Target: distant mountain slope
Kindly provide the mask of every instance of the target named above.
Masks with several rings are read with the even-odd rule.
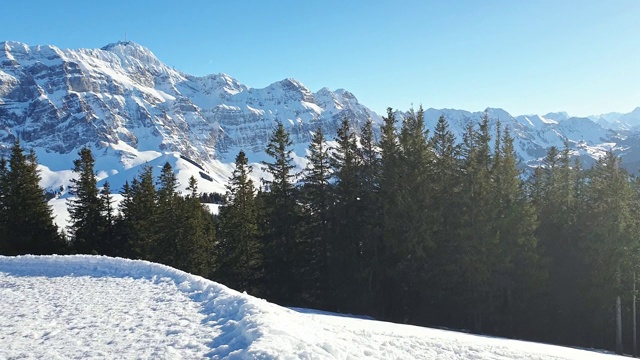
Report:
[[[622,359],[616,356],[563,347],[472,335],[448,331],[353,318],[307,310],[293,311],[238,292],[217,283],[161,265],[147,262],[94,256],[32,256],[10,257],[0,256],[0,337],[3,341],[0,350],[0,358],[62,358],[66,359],[107,358],[172,359],[180,358],[245,359],[468,359],[472,360],[533,359],[543,360],[582,359]]]
[[[43,166],[43,185],[52,188],[68,185],[69,170],[79,148],[89,144],[99,158],[96,166],[101,178],[110,181],[114,190],[119,188],[125,179],[120,173],[138,173],[137,167],[163,156],[177,159],[185,180],[190,174],[199,177],[202,191],[222,191],[236,153],[243,148],[253,163],[265,159],[263,151],[269,135],[277,121],[283,122],[291,134],[297,161],[302,165],[311,132],[320,126],[331,139],[344,116],[351,119],[357,127],[370,118],[379,125],[381,117],[361,104],[353,94],[343,89],[333,91],[325,88],[313,93],[296,79],[285,79],[261,89],[251,88],[224,74],[194,77],[163,64],[149,49],[132,42],[118,42],[99,49],[60,49],[54,46],[31,46],[17,42],[0,42],[0,151],[7,149],[17,137],[26,148],[34,148]],[[433,129],[439,115],[446,115],[459,141],[468,122],[478,122],[485,112],[494,124],[498,120],[516,136],[516,149],[524,165],[535,165],[551,145],[562,147],[566,139],[576,154],[591,162],[610,147],[635,159],[637,148],[631,127],[640,121],[634,113],[600,119],[574,118],[563,112],[544,115],[513,116],[500,108],[477,112],[445,109],[426,109],[427,127]],[[623,129],[612,120],[630,124]],[[262,175],[257,170],[256,179]]]
[[[89,144],[100,153],[113,153],[127,169],[127,159],[137,158],[140,152],[178,152],[193,160],[215,168],[215,161],[232,162],[239,148],[251,153],[261,153],[276,122],[281,120],[291,133],[295,143],[308,143],[311,131],[320,126],[328,133],[335,133],[338,122],[346,116],[361,124],[369,117],[379,122],[379,117],[363,105],[348,91],[323,89],[314,94],[295,79],[286,79],[262,89],[250,88],[223,74],[195,77],[182,73],[163,64],[148,49],[131,42],[120,42],[97,49],[68,50],[49,46],[30,46],[15,42],[0,42],[0,142],[5,148],[18,138],[28,147],[36,148],[39,153],[75,154],[80,147]],[[117,168],[102,169],[106,174],[122,170]],[[59,167],[43,160],[46,167]]]

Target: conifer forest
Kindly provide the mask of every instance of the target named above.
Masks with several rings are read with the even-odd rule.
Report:
[[[549,148],[541,166],[533,169],[520,168],[509,127],[491,126],[487,118],[468,126],[462,139],[456,139],[442,116],[433,132],[426,131],[421,107],[398,120],[390,108],[379,131],[370,120],[360,129],[345,118],[336,134],[325,134],[318,128],[307,151],[308,165],[301,171],[294,165],[289,135],[280,123],[273,131],[265,151],[270,160],[259,164],[270,176],[254,184],[250,159],[240,150],[224,196],[206,195],[224,200],[216,216],[202,205],[197,180],[191,177],[186,193],[177,192],[177,178],[168,162],[156,179],[150,166],[120,189],[97,186],[93,153],[85,147],[70,166],[75,174],[68,203],[70,220],[68,228],[58,229],[40,183],[36,155],[15,142],[8,157],[0,160],[0,254],[93,254],[154,261],[202,276],[281,305],[366,315],[383,320],[589,348],[632,349],[635,327],[636,275],[640,253],[640,178],[620,166],[621,159],[610,151],[588,169],[572,158],[569,148]],[[124,199],[115,206],[111,191],[121,193]]]

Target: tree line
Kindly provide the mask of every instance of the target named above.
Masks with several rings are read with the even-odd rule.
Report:
[[[636,264],[639,244],[640,179],[620,167],[620,159],[610,150],[588,170],[578,160],[572,161],[569,147],[549,149],[543,163],[526,177],[519,168],[510,129],[498,123],[491,127],[488,117],[467,126],[462,139],[456,139],[444,117],[440,118],[432,134],[426,130],[421,107],[399,120],[389,108],[377,139],[371,119],[359,130],[344,118],[330,147],[320,127],[314,132],[307,153],[308,165],[299,173],[293,161],[290,136],[281,123],[274,130],[265,151],[270,160],[260,164],[269,176],[256,186],[251,179],[252,168],[244,151],[239,151],[218,216],[212,216],[202,205],[195,178],[191,179],[186,195],[178,194],[175,174],[167,162],[156,181],[149,166],[120,191],[125,199],[114,209],[109,184],[97,188],[92,151],[83,148],[74,164],[73,197],[69,202],[70,226],[64,232],[56,228],[39,182],[34,152],[26,154],[16,142],[8,160],[0,160],[0,250],[2,254],[86,253],[144,259],[170,265],[286,306],[301,306],[348,313],[367,314],[379,319],[585,347],[631,349],[634,343]]]

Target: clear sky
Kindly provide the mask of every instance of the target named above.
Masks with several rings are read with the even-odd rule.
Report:
[[[314,92],[325,86],[333,89],[344,88],[354,93],[361,102],[380,114],[388,107],[403,109],[422,104],[426,108],[453,108],[477,111],[490,107],[501,107],[514,115],[563,111],[579,116],[617,111],[628,112],[640,105],[640,0],[437,0],[349,0],[345,1],[323,0],[230,0],[166,1],[162,0],[56,1],[5,1],[1,6],[0,40],[14,40],[32,45],[49,44],[64,48],[95,48],[127,38],[149,48],[159,59],[181,71],[195,75],[225,72],[250,87],[262,87],[288,77],[296,78]]]

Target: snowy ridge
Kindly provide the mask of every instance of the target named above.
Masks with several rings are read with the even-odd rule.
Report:
[[[320,126],[329,140],[333,137],[342,119],[349,118],[357,130],[368,118],[380,125],[381,117],[359,102],[355,95],[344,89],[331,90],[326,88],[313,92],[296,79],[290,78],[275,82],[264,88],[254,88],[242,84],[229,75],[220,73],[199,77],[189,75],[167,66],[148,49],[133,42],[117,42],[98,49],[62,49],[49,45],[30,46],[19,42],[0,42],[0,153],[4,153],[16,138],[26,147],[35,149],[44,171],[42,187],[54,189],[67,186],[72,162],[81,147],[90,146],[98,159],[95,170],[118,191],[126,180],[122,173],[137,174],[141,165],[171,154],[183,155],[202,165],[215,181],[201,177],[195,167],[181,166],[179,177],[185,179],[192,175],[199,179],[200,190],[224,192],[224,183],[229,175],[236,154],[242,149],[254,165],[265,159],[264,148],[276,123],[281,121],[290,133],[297,163],[303,167],[305,151],[313,133]],[[640,107],[629,114],[612,113],[588,118],[575,118],[564,112],[535,115],[514,116],[502,109],[488,108],[477,112],[449,109],[426,109],[425,114],[427,127],[433,131],[439,115],[446,115],[459,142],[468,122],[478,122],[486,112],[493,125],[498,121],[511,130],[522,166],[537,166],[550,146],[562,148],[567,141],[574,155],[583,158],[588,166],[609,148],[624,156],[622,164],[634,170],[640,166]],[[262,175],[258,169],[254,174],[257,181]],[[181,180],[181,189],[188,183]]]
[[[320,359],[370,358],[381,359],[615,359],[615,356],[568,348],[472,335],[447,331],[337,316],[311,310],[293,311],[238,292],[216,283],[161,265],[143,261],[91,256],[32,256],[0,257],[0,297],[4,303],[0,310],[0,338],[5,340],[0,348],[0,358],[137,358]]]
[[[45,167],[51,169],[70,168],[69,156],[73,158],[81,147],[89,144],[97,154],[107,153],[119,158],[126,169],[133,163],[141,164],[145,162],[132,160],[150,152],[182,154],[215,172],[228,174],[226,164],[232,163],[240,148],[249,154],[251,160],[257,162],[263,151],[272,130],[278,121],[285,125],[299,149],[304,149],[310,140],[310,132],[320,126],[328,134],[334,134],[341,119],[348,116],[358,125],[370,118],[379,123],[379,116],[358,102],[354,95],[344,90],[331,91],[325,88],[314,94],[296,79],[284,79],[261,89],[247,87],[225,73],[198,77],[185,74],[162,63],[149,49],[132,42],[118,42],[96,49],[60,49],[54,46],[31,46],[17,42],[0,42],[0,151],[6,150],[18,137],[26,148],[34,148]],[[96,168],[107,175],[122,172],[122,166]],[[223,186],[208,186],[203,191],[225,191]],[[53,188],[59,185],[43,181],[43,186]]]

